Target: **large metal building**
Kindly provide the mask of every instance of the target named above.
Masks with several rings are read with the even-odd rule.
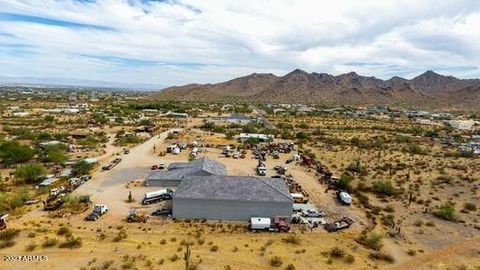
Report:
[[[283,216],[291,218],[293,209],[293,200],[286,185],[282,179],[274,178],[213,175],[209,176],[189,176],[184,178],[173,196],[173,217],[181,219],[236,220],[245,221],[249,220],[252,216],[264,217]]]
[[[182,180],[183,179],[188,176],[198,176],[221,175],[227,175],[227,169],[225,165],[217,161],[211,159],[207,157],[204,157],[197,160],[189,162],[179,162],[171,163],[168,167],[166,171],[155,171],[149,174],[145,179],[144,183],[146,186],[163,187],[178,187]]]

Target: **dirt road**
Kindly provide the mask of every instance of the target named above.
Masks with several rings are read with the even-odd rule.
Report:
[[[109,205],[111,218],[118,218],[118,216],[125,216],[129,209],[141,206],[138,202],[146,191],[150,191],[153,189],[141,186],[133,188],[126,188],[126,184],[135,180],[143,180],[146,175],[150,172],[151,165],[158,163],[162,160],[158,155],[159,151],[163,148],[164,141],[168,133],[179,129],[171,129],[153,137],[147,141],[130,149],[130,153],[126,155],[121,154],[122,161],[115,167],[111,170],[103,172],[100,168],[92,174],[92,179],[74,191],[74,194],[90,194],[94,203],[103,203]],[[137,203],[126,203],[129,191],[132,192],[133,197],[137,199]],[[110,159],[113,159],[118,156],[114,156]],[[154,153],[154,145],[156,151]]]

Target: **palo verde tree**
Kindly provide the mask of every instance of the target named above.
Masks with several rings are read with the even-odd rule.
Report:
[[[16,141],[10,141],[4,143],[0,145],[0,158],[5,164],[9,165],[21,163],[31,160],[34,156],[34,151],[28,146],[22,145]]]

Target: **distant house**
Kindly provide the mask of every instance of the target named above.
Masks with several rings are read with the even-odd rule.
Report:
[[[167,117],[180,118],[188,118],[188,114],[186,113],[171,112],[167,112],[166,115]]]
[[[252,119],[242,114],[234,114],[227,118],[226,119],[225,121],[229,123],[242,124],[247,124],[252,122]]]
[[[50,146],[54,146],[62,144],[66,145],[68,145],[64,143],[59,141],[53,140],[54,141],[50,141],[39,143],[39,147],[43,149],[45,149]]]
[[[67,108],[63,109],[63,112],[66,114],[76,114],[80,112],[80,110],[76,108]]]
[[[247,141],[249,138],[253,138],[257,139],[261,142],[268,142],[273,141],[274,137],[274,135],[268,134],[257,134],[245,133],[241,133],[238,138],[239,138],[240,141],[243,142]]]
[[[12,116],[17,117],[26,117],[30,114],[27,112],[14,112],[13,111]]]
[[[452,121],[448,121],[448,122],[452,128],[456,129],[465,130],[472,130],[474,125],[475,125],[475,121],[471,120],[450,120]]]
[[[81,139],[86,138],[89,134],[88,132],[84,131],[74,131],[70,133],[70,136],[75,139]]]

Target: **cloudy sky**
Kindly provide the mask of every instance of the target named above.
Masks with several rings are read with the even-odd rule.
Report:
[[[464,78],[480,77],[480,0],[341,0],[333,1],[313,0],[309,1],[299,0],[172,0],[168,1],[120,0],[0,0],[0,76],[54,78],[69,78],[81,80],[98,80],[132,84],[141,83],[164,85],[178,85],[193,82],[216,82],[256,72],[270,72],[280,76],[298,67],[309,72],[324,72],[336,74],[354,71],[362,75],[389,78],[396,75],[410,78],[426,70],[431,70]]]

